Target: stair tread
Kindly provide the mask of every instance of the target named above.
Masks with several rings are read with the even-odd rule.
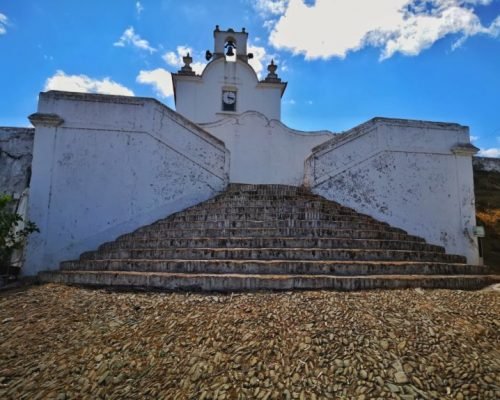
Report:
[[[121,259],[104,259],[76,260],[66,261],[62,263],[100,262],[113,262],[142,263],[146,262],[153,263],[176,262],[221,263],[237,263],[241,264],[248,263],[278,264],[285,263],[299,263],[322,264],[347,264],[364,265],[362,264],[377,265],[381,264],[388,265],[444,265],[468,265],[464,263],[443,262],[435,261],[398,261],[386,260],[388,261],[371,260],[367,261],[363,260],[299,260],[273,259],[269,260],[257,259],[177,259],[150,259],[128,258],[123,258]]]
[[[308,274],[290,274],[286,275],[280,274],[238,274],[230,273],[224,274],[202,273],[181,273],[177,272],[173,273],[165,272],[148,272],[126,271],[117,270],[107,271],[98,271],[72,270],[70,271],[47,271],[43,273],[52,274],[52,273],[61,274],[92,274],[90,275],[103,274],[110,275],[117,274],[128,275],[132,276],[137,275],[162,276],[195,277],[205,277],[220,278],[227,277],[246,278],[277,279],[289,279],[294,277],[301,278],[311,278],[326,279],[330,278],[341,279],[406,279],[419,279],[423,278],[428,279],[458,278],[465,279],[471,279],[484,278],[500,280],[500,275],[491,274],[471,275],[460,274],[450,275],[405,274],[403,275],[394,274],[388,275],[361,275],[347,276],[331,274],[330,275]]]
[[[129,248],[118,250],[116,251],[151,251],[166,250],[170,251],[173,250],[190,251],[194,250],[227,251],[241,251],[258,250],[271,251],[275,250],[298,251],[344,251],[367,252],[386,252],[390,251],[393,252],[416,253],[414,252],[423,253],[438,253],[434,251],[422,250],[415,250],[393,249],[390,248],[386,249],[380,249],[376,248],[372,249],[358,248],[329,248],[307,247],[160,247],[158,248],[149,249],[139,248]]]
[[[232,240],[252,240],[256,239],[287,240],[297,240],[297,237],[291,236],[283,236],[263,237],[259,238],[254,236],[239,236],[231,239]],[[172,240],[178,239],[187,240],[226,240],[229,238],[226,236],[213,237],[209,236],[193,236],[188,238],[182,237],[169,237],[165,239]],[[421,243],[420,241],[410,240],[406,241],[393,239],[347,239],[351,241],[368,242],[372,241],[377,242],[383,241],[386,242],[394,242],[417,243]],[[343,240],[344,238],[329,237],[327,238],[322,237],[320,238],[314,238],[314,240],[322,241],[335,240]],[[137,239],[137,241],[151,241],[148,239]]]

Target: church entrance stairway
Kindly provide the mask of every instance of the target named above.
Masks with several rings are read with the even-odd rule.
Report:
[[[319,289],[347,290],[420,287],[429,288],[477,289],[500,281],[500,276],[490,275],[487,267],[466,264],[465,257],[447,254],[443,247],[426,243],[423,239],[311,193],[303,188],[280,185],[255,185],[231,184],[226,191],[214,198],[120,237],[115,241],[103,244],[95,251],[82,254],[79,259],[61,263],[60,271],[40,272],[41,281],[103,286],[138,287],[168,290],[225,291]]]

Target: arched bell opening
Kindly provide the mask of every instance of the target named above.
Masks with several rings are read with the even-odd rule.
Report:
[[[237,59],[237,43],[236,41],[233,37],[229,36],[225,39],[224,50],[225,48],[225,60],[228,62],[235,62]]]

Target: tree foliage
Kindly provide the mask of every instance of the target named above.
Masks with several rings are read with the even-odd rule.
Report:
[[[27,237],[34,232],[39,232],[39,230],[35,223],[28,221],[24,221],[22,216],[12,211],[13,198],[11,196],[0,194],[0,267],[6,267],[10,266],[12,256],[14,251],[22,248]],[[25,225],[20,229],[16,229],[23,224]]]

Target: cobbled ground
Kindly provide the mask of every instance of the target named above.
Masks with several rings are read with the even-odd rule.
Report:
[[[330,399],[366,399],[383,398],[406,399],[500,399],[500,291],[403,290],[351,292],[347,293],[322,291],[312,292],[252,293],[227,295],[125,292],[90,289],[48,284],[0,292],[0,399]]]

